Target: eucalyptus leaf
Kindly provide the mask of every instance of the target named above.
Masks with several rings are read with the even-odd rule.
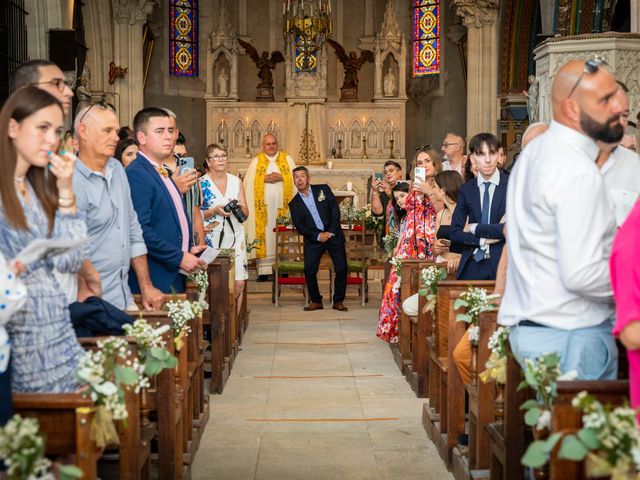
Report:
[[[456,310],[460,309],[462,307],[466,307],[468,306],[468,302],[463,299],[459,298],[454,301],[453,308]]]
[[[133,368],[119,365],[116,365],[115,370],[116,380],[118,384],[130,385],[134,385],[138,380],[138,375]]]
[[[473,319],[472,316],[471,316],[467,314],[458,314],[456,317],[456,321],[460,321],[468,323],[471,323]]]
[[[564,437],[560,449],[558,453],[558,458],[567,460],[576,461],[582,461],[586,457],[588,450],[582,442],[575,435],[571,434]]]
[[[545,441],[533,441],[529,446],[526,451],[521,460],[522,465],[533,468],[537,468],[541,467],[547,463],[548,459],[548,455],[544,451]]]
[[[58,471],[60,480],[70,480],[82,478],[83,472],[81,469],[74,465],[62,465],[58,467]]]
[[[525,414],[524,418],[527,425],[532,426],[536,425],[542,413],[542,411],[539,407],[536,407],[529,409]]]
[[[537,406],[539,409],[540,403],[534,399],[530,399],[526,401],[520,406],[520,410],[528,410]]]
[[[552,451],[555,446],[562,436],[562,433],[558,432],[551,434],[544,442],[543,451],[548,454]]]
[[[421,288],[423,289],[419,289],[418,292],[420,296],[426,296],[428,292],[429,291],[425,288]]]
[[[587,428],[583,428],[576,433],[581,442],[590,450],[597,450],[600,446],[600,442],[598,438],[598,434],[595,429]]]

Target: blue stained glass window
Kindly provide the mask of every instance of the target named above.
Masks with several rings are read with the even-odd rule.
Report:
[[[198,0],[170,0],[170,39],[169,43],[170,67],[170,75],[197,77],[198,75]]]
[[[412,70],[413,77],[440,73],[440,0],[414,0],[413,27]]]

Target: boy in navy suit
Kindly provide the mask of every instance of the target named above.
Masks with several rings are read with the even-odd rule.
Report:
[[[304,310],[309,311],[323,309],[322,300],[318,287],[317,276],[320,260],[325,250],[331,255],[335,270],[335,291],[333,301],[333,309],[344,311],[349,310],[343,303],[346,291],[347,271],[347,262],[345,246],[345,239],[340,222],[340,213],[337,202],[329,186],[325,184],[311,186],[309,182],[309,172],[306,167],[300,166],[292,170],[295,185],[298,191],[289,204],[290,211],[293,224],[304,237],[304,274],[311,302]]]
[[[492,280],[496,278],[497,267],[505,241],[503,232],[508,176],[498,169],[499,141],[492,133],[480,133],[472,138],[469,144],[471,158],[478,170],[478,177],[467,182],[460,188],[457,205],[453,214],[451,228],[451,242],[464,246],[457,275],[458,280]]]

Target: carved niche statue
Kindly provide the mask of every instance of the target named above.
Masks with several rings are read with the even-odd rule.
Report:
[[[86,107],[91,104],[91,74],[89,69],[86,64],[83,69],[82,75],[78,78],[75,91],[76,96],[78,102],[76,110],[76,114]]]
[[[228,81],[229,77],[225,68],[221,68],[217,76],[217,85],[218,89],[217,94],[218,97],[228,97]]]
[[[395,96],[396,84],[396,79],[393,70],[390,65],[386,74],[384,78],[384,97],[391,97]]]
[[[538,121],[538,83],[536,77],[533,75],[529,75],[528,79],[529,87],[528,91],[522,91],[527,100],[527,109],[528,113],[529,125]]]
[[[261,81],[257,88],[258,93],[256,101],[274,101],[273,90],[273,79],[271,71],[277,64],[285,61],[283,54],[279,51],[273,51],[270,55],[268,51],[263,51],[260,55],[255,47],[239,38],[238,39],[239,43],[250,57],[259,69],[258,76]]]
[[[337,42],[331,39],[327,39],[328,42],[334,49],[338,58],[343,65],[345,74],[343,85],[341,88],[341,101],[357,101],[358,83],[358,72],[366,62],[374,62],[375,57],[372,51],[368,50],[362,50],[358,58],[356,51],[350,51],[348,55],[343,47]]]

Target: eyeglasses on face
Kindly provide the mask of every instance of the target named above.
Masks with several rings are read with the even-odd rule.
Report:
[[[571,90],[567,98],[570,98],[580,83],[584,75],[588,74],[592,75],[596,73],[601,65],[607,65],[607,62],[605,60],[598,57],[593,58],[588,60],[584,63],[583,71],[578,78]]]
[[[211,155],[206,157],[208,161],[209,160],[221,162],[222,162],[227,160],[228,156],[227,154],[222,154],[220,155]]]
[[[70,88],[69,84],[64,79],[60,78],[56,78],[49,81],[43,82],[37,82],[31,85],[50,85],[55,87],[60,93],[64,92],[65,88],[68,87]]]
[[[458,143],[456,142],[443,142],[441,146],[443,147],[441,148],[448,148],[450,146],[458,145]]]
[[[115,113],[115,109],[111,104],[105,103],[107,102],[103,99],[98,102],[91,104],[85,111],[82,115],[79,120],[79,123],[82,123],[83,120],[87,115],[95,106],[99,106],[103,109],[108,109]]]

